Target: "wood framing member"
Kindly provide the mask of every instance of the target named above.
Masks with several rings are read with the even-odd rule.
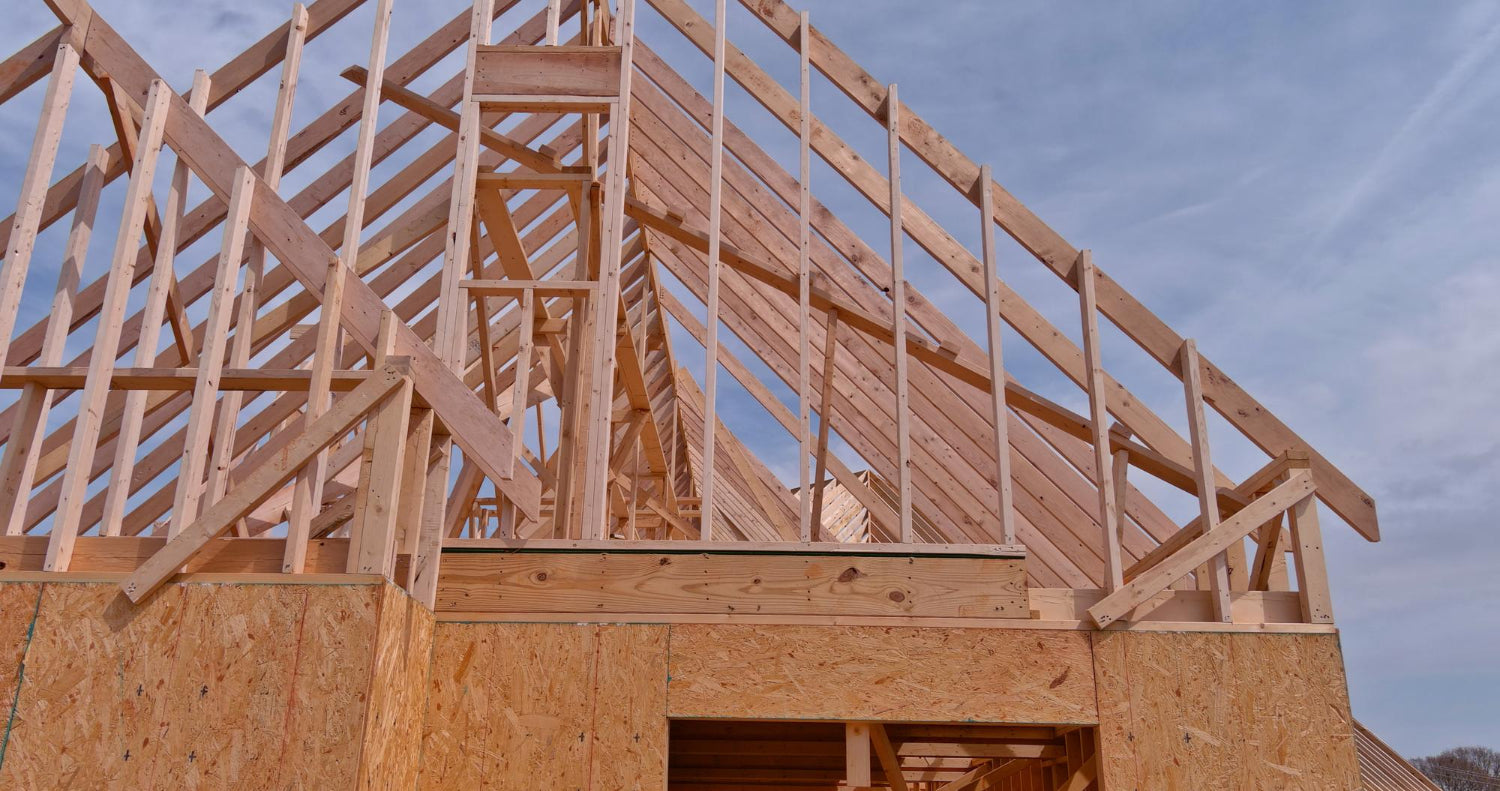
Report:
[[[808,47],[799,45],[799,120],[798,259],[798,402],[796,437],[799,443],[799,479],[800,533],[804,542],[815,538],[812,516],[812,495],[809,468],[812,452],[810,420],[810,295],[811,277],[810,119],[810,64]],[[803,43],[810,25],[808,11],[802,11],[800,17],[799,34]]]
[[[1312,472],[1299,470],[1286,481],[1220,524],[1213,530],[1200,535],[1173,555],[1111,593],[1087,611],[1100,628],[1106,627],[1211,558],[1221,553],[1233,542],[1240,540],[1274,516],[1304,501],[1316,491]]]
[[[0,533],[19,536],[22,532],[52,403],[52,392],[42,383],[26,382],[18,399],[15,416],[0,464]],[[104,148],[94,144],[90,149],[71,228],[66,245],[38,362],[43,365],[56,365],[61,362],[73,313],[84,262],[91,238],[106,166]]]
[[[1075,268],[1083,329],[1083,346],[1087,372],[1087,391],[1090,408],[1090,421],[1093,433],[1095,480],[1099,495],[1099,523],[1101,527],[1106,571],[1105,590],[1114,591],[1123,584],[1119,514],[1111,469],[1113,462],[1107,428],[1108,417],[1103,365],[1101,359],[1097,304],[1094,286],[1094,271],[1090,250],[1080,251]]]
[[[277,191],[284,170],[291,117],[300,70],[301,57],[306,38],[309,19],[307,8],[300,2],[293,6],[277,97],[273,113],[265,160],[261,174],[270,190]],[[251,358],[255,325],[265,273],[266,249],[263,243],[252,237],[235,322],[235,333],[230,349],[228,367],[242,368],[248,365]],[[232,441],[214,444],[212,461],[209,467],[205,496],[209,504],[217,501],[227,490],[234,452]],[[233,436],[245,398],[240,391],[229,391],[221,400],[214,436],[223,437]]]
[[[1194,341],[1188,338],[1183,344],[1180,360],[1190,435],[1195,463],[1195,476],[1198,482],[1200,514],[1199,518],[1201,534],[1208,534],[1220,523],[1217,497],[1212,496],[1212,465],[1199,368],[1199,358]],[[1209,587],[1213,594],[1212,598],[1214,617],[1221,622],[1232,621],[1229,599],[1230,582],[1226,554],[1215,555],[1208,562]]]
[[[706,249],[708,270],[706,367],[705,372],[705,419],[703,462],[704,475],[700,485],[702,501],[700,522],[702,538],[713,540],[715,478],[714,467],[716,432],[711,427],[716,425],[718,346],[720,301],[722,218],[725,53],[727,33],[726,0],[716,0],[714,24],[713,67],[713,102],[710,153],[710,191],[709,224]]]
[[[137,340],[135,363],[139,368],[156,364],[158,341],[170,293],[177,285],[174,268],[179,226],[189,184],[190,171],[185,161],[179,159],[175,165],[160,229],[158,243]],[[111,472],[112,480],[124,482],[132,479],[148,395],[146,391],[132,391],[127,394]],[[108,535],[118,535],[130,489],[129,485],[113,485],[108,490],[101,519],[101,533]],[[201,116],[206,110],[210,85],[207,73],[200,69],[195,73],[189,106]],[[187,361],[192,359],[186,344],[179,344],[181,360]],[[237,259],[233,264],[237,271],[239,264]],[[185,335],[191,341],[191,329]],[[205,334],[205,344],[212,339]]]
[[[1005,388],[992,386],[994,382],[1006,381],[1002,350],[999,282],[993,216],[993,191],[989,165],[983,165],[980,176],[981,240],[986,286],[986,324],[990,366],[992,416],[997,467],[996,487],[1001,534],[1005,543],[1014,543],[1015,529],[1012,490],[1010,448],[1008,436]]]
[[[815,469],[813,477],[814,494],[812,505],[812,520],[814,525],[821,525],[825,484],[824,477],[828,456],[828,446],[832,409],[833,384],[837,369],[835,363],[838,334],[841,326],[840,313],[836,308],[827,312],[825,321],[823,362],[821,370],[822,385],[819,412],[819,426],[815,454]]]
[[[169,107],[170,90],[161,80],[152,80],[145,104],[141,135],[114,250],[108,282],[93,346],[99,352],[92,356],[73,437],[50,537],[46,571],[66,571],[78,530],[88,482],[88,470],[98,443],[109,380],[115,363],[115,356],[136,260],[135,253],[144,227],[147,207]]]
[[[847,785],[857,787],[867,787],[872,785],[872,761],[870,724],[862,722],[850,722],[845,724],[845,751],[846,767],[844,780]]]
[[[419,395],[430,405],[445,424],[464,427],[454,438],[512,500],[524,510],[540,496],[537,478],[521,470],[511,479],[501,479],[501,463],[512,451],[512,437],[501,422],[440,360],[423,339],[402,322],[396,330],[396,351],[410,358]],[[250,224],[253,232],[267,243],[267,247],[312,294],[322,294],[328,262],[336,258],[325,242],[272,190],[259,180]],[[179,97],[171,96],[165,137],[219,199],[227,200],[234,168],[244,163],[214,131],[188,110]],[[104,20],[93,14],[89,26],[87,50],[94,63],[135,94],[144,95],[155,73]],[[340,319],[351,337],[366,349],[372,348],[378,329],[381,299],[361,280],[350,281]],[[93,12],[82,0],[52,0],[49,4],[64,22],[85,18]]]
[[[327,410],[331,395],[329,383],[333,369],[340,366],[343,332],[341,317],[349,272],[356,267],[361,241],[380,99],[379,86],[384,74],[393,0],[377,0],[369,57],[370,71],[360,116],[343,238],[337,258],[329,261],[322,294],[320,318],[312,364],[313,378],[306,410],[306,421],[312,423]],[[311,521],[322,510],[323,486],[326,474],[327,454],[320,451],[295,482],[288,528],[287,555],[283,570],[289,573],[301,573],[305,562],[305,545]]]
[[[1221,370],[1203,358],[1206,401],[1265,452],[1274,455],[1287,450],[1307,450],[1311,455],[1313,468],[1320,481],[1320,497],[1367,539],[1378,540],[1379,532],[1374,500]],[[1109,276],[1097,272],[1096,283],[1101,311],[1164,367],[1173,369],[1183,338]],[[1066,282],[1071,280],[1078,251],[997,182],[994,219],[1023,247]],[[970,194],[980,168],[910,108],[903,108],[902,138],[912,151],[960,192]],[[871,117],[879,121],[885,100],[881,84],[814,27],[810,44],[812,64]],[[744,7],[791,47],[797,47],[798,14],[782,0],[739,0]],[[1136,421],[1125,422],[1155,447],[1155,438],[1147,435]],[[667,0],[652,0],[658,8]],[[666,16],[680,27],[674,14]]]
[[[882,723],[874,722],[869,723],[871,747],[878,760],[885,778],[893,791],[907,791],[908,787],[899,756],[893,746]]]
[[[254,187],[254,174],[248,166],[242,166],[231,197],[217,273],[205,325],[204,343],[194,388],[168,535],[174,537],[196,518],[203,490],[202,483],[212,438],[211,433],[227,336],[233,305],[233,293],[237,284]]]
[[[897,535],[900,528],[895,511],[835,456],[815,449],[812,454],[813,460],[824,462],[824,466],[867,510],[874,521],[891,535]],[[798,431],[798,419],[731,353],[721,351],[720,360],[729,374],[733,377],[790,433],[795,437]],[[670,292],[663,292],[662,305],[692,337],[701,344],[706,336],[703,326]],[[817,448],[826,448],[827,433],[820,430]],[[823,481],[819,480],[809,504],[810,509],[814,498],[819,497]],[[814,522],[819,525],[811,540],[821,540],[821,522]],[[834,369],[824,366],[825,375],[831,375]]]
[[[402,385],[411,381],[412,371],[404,358],[390,358],[378,372],[310,425],[279,454],[258,467],[223,498],[143,564],[122,583],[121,588],[132,601],[139,602],[180,568],[186,561],[246,515],[275,490],[287,483],[310,458],[343,435]]]
[[[635,0],[622,0],[619,13],[614,19],[613,39],[619,47],[618,99],[610,105],[606,172],[599,244],[599,295],[593,303],[593,331],[587,412],[588,430],[582,441],[585,447],[582,534],[604,538],[607,534],[609,473],[607,468],[612,434],[611,415],[614,398],[617,349],[616,333],[620,320],[621,273],[624,262],[623,244],[627,233],[624,210],[629,168],[635,16]]]
[[[83,27],[69,27],[57,42],[47,87],[25,174],[22,178],[16,211],[7,242],[3,267],[0,271],[0,367],[6,362],[24,285],[42,218],[48,185],[55,162],[80,57],[78,50],[90,20],[83,18],[75,21]]]
[[[910,404],[906,345],[898,340],[906,337],[906,289],[904,270],[901,178],[900,171],[899,104],[896,84],[889,85],[885,121],[887,130],[890,201],[892,336],[899,341],[893,343],[896,406],[898,497],[900,521],[900,540],[904,543],[913,542],[910,419]]]

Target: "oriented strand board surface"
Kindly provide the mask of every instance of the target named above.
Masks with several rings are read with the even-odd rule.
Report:
[[[719,625],[674,625],[670,634],[669,716],[757,719],[857,719],[946,722],[1097,723],[1092,657],[1087,633],[989,629]]]
[[[31,628],[38,607],[41,585],[33,583],[0,583],[0,719],[0,743],[5,742],[5,733],[20,678],[22,662],[32,633]]]
[[[435,635],[424,738],[420,789],[532,789],[541,786],[562,791],[582,790],[659,789],[664,786],[666,727],[664,712],[666,627],[494,623],[490,624],[438,624]]]
[[[436,608],[464,612],[691,613],[1029,618],[1022,560],[1003,558],[828,555],[643,553],[621,552],[595,553],[546,553],[454,554],[444,557]]]
[[[434,624],[432,614],[396,586],[385,585],[381,596],[379,627],[370,686],[370,701],[364,726],[363,747],[359,771],[358,789],[386,789],[406,791],[415,788],[419,769],[422,725],[425,708]]]
[[[376,647],[377,611],[381,585],[170,585],[138,606],[129,604],[112,584],[46,583],[25,663],[10,740],[0,771],[0,788],[144,789],[149,788],[354,788]]]
[[[592,788],[598,791],[659,791],[666,787],[667,745],[668,734],[666,716],[668,631],[667,627],[605,626],[599,630],[599,649],[595,686],[594,743],[591,758]]]
[[[1094,634],[1105,786],[1112,791],[1197,791],[1201,789],[1282,789],[1346,791],[1360,787],[1342,659],[1336,635],[1303,635],[1106,632]]]

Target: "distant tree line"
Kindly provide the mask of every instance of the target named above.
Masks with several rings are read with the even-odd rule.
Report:
[[[1415,767],[1445,791],[1500,791],[1500,751],[1478,746],[1452,748],[1436,755],[1418,758],[1410,761]]]

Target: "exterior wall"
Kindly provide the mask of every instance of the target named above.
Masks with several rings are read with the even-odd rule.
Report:
[[[1095,666],[1099,699],[1104,786],[1107,791],[1195,791],[1202,789],[1355,789],[1361,786],[1342,659],[1336,635],[1102,632],[1094,634]]]
[[[667,724],[666,716],[667,626],[488,624],[438,624],[423,745],[421,789],[532,789],[542,785],[566,791],[585,789],[661,789],[665,787]]]
[[[1099,724],[1103,789],[1348,789],[1360,787],[1337,635],[727,624],[439,623],[392,585],[173,584],[138,607],[127,604],[113,583],[0,583],[0,704],[11,710],[0,760],[0,788],[534,789],[664,789],[669,718],[780,719]]]
[[[10,713],[0,763],[0,788],[142,789],[147,788],[260,788],[321,789],[396,788],[402,775],[415,779],[417,750],[395,738],[405,732],[413,746],[419,710],[408,704],[424,688],[432,616],[390,586],[375,584],[307,585],[171,584],[139,606],[129,604],[113,583],[47,583],[38,585],[0,584],[5,616],[0,622],[0,651],[13,645],[12,611],[35,616],[22,652],[21,681],[4,700]]]

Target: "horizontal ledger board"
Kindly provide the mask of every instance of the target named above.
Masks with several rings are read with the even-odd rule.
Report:
[[[792,553],[718,554],[703,553],[550,551],[546,552],[445,552],[437,597],[437,609],[473,613],[690,613],[1002,618],[1029,618],[1023,559],[996,557],[927,557]]]

